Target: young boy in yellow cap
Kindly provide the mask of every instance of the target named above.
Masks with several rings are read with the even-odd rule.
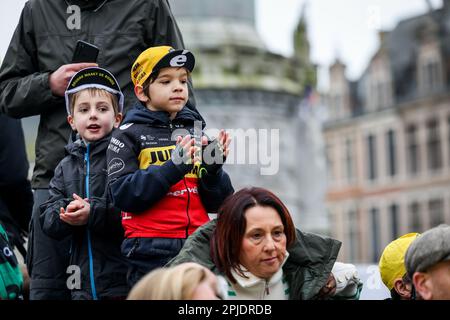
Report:
[[[122,245],[122,252],[129,262],[128,282],[133,286],[141,277],[155,268],[163,266],[179,252],[188,236],[192,234],[198,227],[209,221],[208,214],[216,212],[226,197],[234,192],[229,176],[221,167],[229,151],[230,137],[223,129],[212,144],[215,154],[220,161],[204,163],[200,163],[202,145],[208,143],[202,133],[205,123],[200,115],[186,107],[188,96],[187,80],[195,65],[194,55],[187,50],[175,50],[169,46],[151,47],[141,53],[131,68],[131,78],[135,86],[135,93],[139,101],[134,108],[127,113],[122,125],[113,136],[107,153],[109,190],[114,204],[122,210],[122,224],[125,230],[125,239]]]
[[[419,234],[417,233],[408,233],[393,241],[386,246],[380,258],[379,264],[379,268],[382,281],[390,291],[392,300],[408,300],[417,299],[412,282],[407,273],[404,261],[407,250],[412,242],[416,239]]]

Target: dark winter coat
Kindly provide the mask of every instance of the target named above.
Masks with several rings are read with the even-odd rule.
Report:
[[[5,228],[12,246],[17,248],[24,258],[26,253],[24,245],[28,230],[33,204],[33,196],[30,183],[28,179],[28,172],[29,166],[27,158],[23,131],[21,125],[20,120],[10,118],[0,113],[0,221]]]

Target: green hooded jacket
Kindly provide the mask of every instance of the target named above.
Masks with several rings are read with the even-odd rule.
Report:
[[[291,300],[305,300],[316,299],[321,288],[325,286],[334,264],[341,246],[341,242],[333,239],[310,233],[302,232],[297,230],[295,243],[288,249],[289,257],[283,267],[283,271],[289,284]],[[210,255],[210,240],[216,225],[216,220],[213,220],[199,228],[187,240],[184,246],[178,255],[165,266],[172,266],[187,262],[195,262],[206,267],[214,273],[218,275],[223,275],[214,264]]]
[[[12,300],[21,298],[22,296],[23,277],[17,260],[15,255],[9,243],[8,236],[1,223],[0,224],[0,300]]]

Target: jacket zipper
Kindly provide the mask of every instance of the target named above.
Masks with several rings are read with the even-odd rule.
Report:
[[[187,195],[188,196],[186,209],[187,223],[185,231],[185,238],[188,238],[189,234],[190,218],[189,214],[190,196],[190,192],[186,182],[186,178],[184,177],[183,176],[183,181],[186,189]],[[172,122],[169,118],[170,139],[171,137],[172,139],[173,126]]]
[[[132,247],[128,253],[127,252],[126,258],[131,258],[138,246],[139,246],[140,238],[135,238],[135,240]]]
[[[86,229],[88,248],[89,268],[90,282],[93,300],[98,300],[96,290],[94,274],[93,257],[92,247],[90,233],[90,232],[87,226]],[[86,152],[84,157],[85,163],[85,196],[88,200],[90,196],[89,184],[90,166],[90,144],[87,144]]]
[[[263,294],[264,298],[266,295],[270,295],[269,287],[269,283],[268,280],[265,280],[265,281],[264,296]]]
[[[188,197],[187,202],[186,213],[188,221],[186,228],[186,237],[187,239],[189,235],[188,230],[189,232],[190,220],[189,212],[190,198],[190,192],[186,182],[186,178],[184,177],[183,176],[184,185],[185,185]]]

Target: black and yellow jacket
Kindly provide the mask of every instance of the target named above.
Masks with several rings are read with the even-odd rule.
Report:
[[[122,210],[122,223],[127,238],[186,238],[202,225],[209,221],[208,213],[215,213],[226,197],[234,192],[229,176],[222,168],[215,174],[206,173],[200,179],[199,172],[199,166],[175,165],[170,156],[176,144],[176,136],[188,134],[195,137],[194,124],[198,125],[200,134],[205,126],[203,119],[195,112],[185,107],[171,121],[167,112],[159,111],[150,111],[139,103],[134,108],[128,112],[121,127],[115,131],[107,151],[108,167],[108,181],[111,198],[115,206]]]

